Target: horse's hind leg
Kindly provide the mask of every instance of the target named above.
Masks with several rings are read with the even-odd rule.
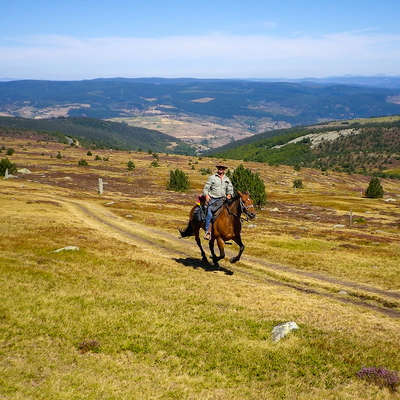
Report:
[[[200,230],[200,226],[196,226],[194,229],[195,235],[195,239],[197,244],[200,249],[202,257],[202,261],[208,263],[208,261],[205,253],[202,246],[199,234]]]
[[[239,248],[239,252],[237,255],[237,256],[231,258],[230,261],[231,263],[235,263],[239,261],[243,252],[245,247],[244,244],[243,244],[240,236],[238,236],[232,239],[238,244]]]
[[[214,265],[218,267],[218,258],[215,254],[214,250],[214,246],[215,238],[213,237],[212,236],[209,242],[209,246],[212,258]]]

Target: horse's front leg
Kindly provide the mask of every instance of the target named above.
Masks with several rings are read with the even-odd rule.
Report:
[[[239,252],[237,255],[237,256],[231,258],[230,261],[231,263],[235,263],[239,261],[243,252],[245,247],[243,243],[242,242],[240,235],[232,239],[238,244],[239,248]]]

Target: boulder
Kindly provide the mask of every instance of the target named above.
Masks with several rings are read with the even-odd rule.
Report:
[[[296,322],[290,321],[292,322],[288,322],[280,324],[274,327],[272,331],[272,339],[274,342],[278,342],[294,329],[299,329],[298,324],[297,326]]]
[[[31,171],[29,169],[25,168],[20,168],[22,169],[18,169],[17,172],[21,174],[31,174]]]

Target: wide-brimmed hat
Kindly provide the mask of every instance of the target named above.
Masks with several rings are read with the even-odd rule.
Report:
[[[217,170],[218,169],[222,169],[220,168],[224,169],[228,169],[228,167],[224,165],[220,164],[216,165]]]

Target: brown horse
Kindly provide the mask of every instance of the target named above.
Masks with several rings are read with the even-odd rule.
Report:
[[[241,214],[244,213],[248,219],[255,219],[254,206],[248,192],[242,193],[238,191],[236,195],[231,200],[226,200],[221,209],[217,213],[219,214],[212,225],[211,237],[209,245],[214,265],[218,267],[218,261],[225,258],[224,243],[228,240],[232,240],[239,245],[239,253],[230,259],[231,264],[239,261],[244,250],[244,246],[241,239]],[[206,255],[202,247],[199,233],[201,228],[204,229],[204,222],[198,221],[194,218],[194,212],[197,206],[194,206],[190,212],[188,225],[185,230],[180,230],[181,236],[185,237],[194,235],[196,242],[200,249],[203,261],[208,262]],[[216,240],[219,249],[220,255],[217,257],[214,251],[214,244]]]

